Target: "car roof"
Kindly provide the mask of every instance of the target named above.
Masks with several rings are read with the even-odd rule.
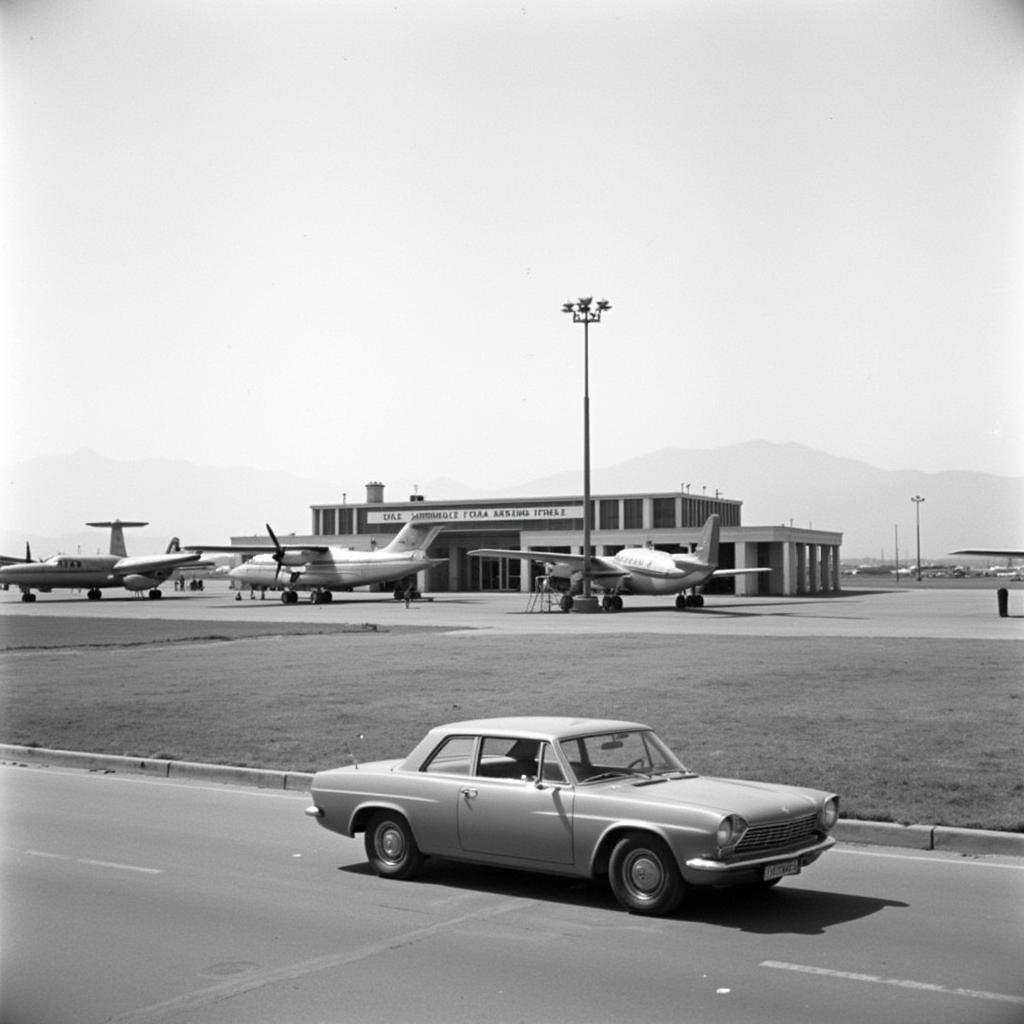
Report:
[[[563,716],[511,716],[455,722],[433,728],[430,733],[485,733],[493,735],[526,735],[542,738],[574,736],[613,731],[646,730],[651,727],[633,721]]]

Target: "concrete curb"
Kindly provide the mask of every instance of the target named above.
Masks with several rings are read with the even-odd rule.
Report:
[[[152,758],[142,758],[0,744],[0,763],[68,767],[97,772],[123,772],[172,779],[184,779],[285,790],[308,791],[313,777],[312,773],[290,772]]]
[[[68,767],[91,771],[136,773],[171,779],[183,779],[293,791],[309,791],[313,773],[290,772],[154,758],[150,759],[0,744],[0,763]],[[1024,833],[924,825],[902,825],[893,823],[840,819],[833,833],[839,842],[899,847],[923,850],[941,850],[966,854],[1024,857]]]

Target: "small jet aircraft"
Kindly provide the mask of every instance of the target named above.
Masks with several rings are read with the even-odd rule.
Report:
[[[410,588],[415,589],[415,574],[448,560],[427,557],[427,550],[443,527],[437,524],[412,522],[406,524],[387,546],[378,550],[362,551],[337,546],[309,544],[282,544],[267,523],[271,545],[189,545],[187,549],[196,552],[244,552],[255,556],[228,572],[229,578],[242,585],[256,589],[282,589],[281,599],[284,604],[297,603],[299,590],[309,590],[313,604],[332,601],[334,591],[349,591],[360,586],[400,580],[406,581],[404,587],[395,593],[399,598]]]
[[[33,590],[46,593],[56,589],[87,589],[87,597],[92,600],[100,599],[103,588],[120,587],[136,592],[149,589],[149,597],[154,599],[162,596],[159,587],[179,566],[199,561],[200,555],[181,551],[177,537],[171,540],[166,554],[127,557],[123,528],[147,526],[146,522],[125,522],[115,520],[106,522],[89,522],[88,526],[110,528],[110,553],[106,555],[56,555],[44,561],[17,563],[0,567],[0,585],[21,587],[23,602],[35,602],[36,595]]]
[[[602,606],[605,610],[620,610],[623,606],[621,594],[664,595],[676,594],[675,608],[702,607],[704,599],[697,589],[712,578],[769,572],[770,568],[717,569],[720,526],[720,515],[712,514],[705,522],[697,548],[693,553],[672,554],[652,548],[626,548],[611,556],[591,556],[590,578],[593,586],[603,591]],[[550,586],[562,594],[560,606],[563,611],[571,611],[574,596],[582,591],[584,555],[537,551],[518,551],[502,549],[477,549],[469,552],[470,556],[485,557],[525,558],[549,565],[548,578]]]

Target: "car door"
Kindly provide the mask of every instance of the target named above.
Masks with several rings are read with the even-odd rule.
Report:
[[[534,740],[483,737],[475,773],[459,787],[457,813],[459,845],[463,852],[525,863],[539,862],[568,865],[573,863],[573,793],[549,744]],[[532,757],[522,755],[532,751]]]

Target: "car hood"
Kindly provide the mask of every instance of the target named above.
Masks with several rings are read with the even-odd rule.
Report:
[[[646,781],[615,782],[600,788],[606,794],[647,804],[664,806],[668,805],[704,810],[713,815],[739,814],[750,824],[816,813],[821,802],[828,794],[816,790],[750,781],[697,776],[663,781]],[[587,790],[585,785],[578,792]]]

